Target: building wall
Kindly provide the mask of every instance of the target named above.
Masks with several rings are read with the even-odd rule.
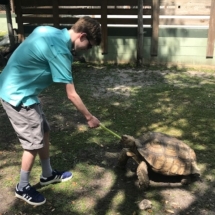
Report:
[[[193,66],[199,65],[200,66],[211,66],[215,68],[215,53],[212,59],[207,59],[206,56],[207,45],[208,29],[168,28],[159,28],[158,51],[158,57],[151,57],[150,53],[151,45],[151,28],[144,28],[144,62],[147,63],[154,62],[152,63],[173,64],[179,64]],[[82,53],[87,61],[95,62],[128,63],[135,63],[136,59],[137,45],[136,47],[137,39],[137,28],[113,27],[108,27],[108,54],[102,56],[101,48],[97,47],[91,50],[86,53]],[[0,14],[0,33],[4,33],[7,34],[7,23],[5,14]],[[13,13],[12,17],[13,23],[13,28],[18,28]]]
[[[206,59],[207,39],[208,29],[196,29],[174,28],[159,28],[158,49],[158,56],[154,57],[150,56],[151,42],[151,28],[144,28],[144,60],[146,63],[152,62],[166,64],[178,64],[194,66],[196,65],[213,66],[215,67],[215,53],[212,59]],[[98,47],[91,50],[86,53],[83,53],[87,61],[103,62],[122,63],[128,63],[135,62],[136,58],[137,46],[137,28],[108,28],[108,54],[102,56],[101,49]]]

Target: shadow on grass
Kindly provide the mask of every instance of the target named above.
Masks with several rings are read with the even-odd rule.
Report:
[[[71,169],[74,173],[74,179],[69,182],[38,188],[47,197],[47,203],[39,207],[32,207],[18,200],[8,209],[6,214],[45,214],[72,214],[76,215],[93,214],[99,215],[110,214],[148,214],[138,209],[138,202],[145,198],[153,202],[152,214],[165,214],[166,209],[174,210],[175,214],[214,214],[215,206],[211,200],[215,198],[214,181],[214,170],[215,165],[213,152],[215,148],[214,142],[215,134],[214,103],[215,99],[213,77],[208,80],[195,77],[188,77],[184,71],[172,71],[161,73],[155,68],[148,68],[151,72],[146,72],[141,78],[139,73],[129,72],[125,68],[125,73],[118,73],[111,70],[103,71],[90,68],[92,72],[84,73],[85,68],[74,74],[77,90],[90,110],[96,116],[112,130],[120,135],[127,134],[137,137],[147,131],[155,131],[162,132],[175,136],[189,144],[195,151],[197,155],[197,160],[202,170],[203,183],[198,182],[184,188],[176,181],[172,183],[153,183],[148,191],[140,191],[137,186],[137,179],[134,171],[136,167],[132,163],[125,172],[114,168],[121,148],[118,144],[116,139],[101,129],[88,130],[84,126],[84,119],[67,100],[64,85],[54,85],[44,92],[41,97],[44,104],[44,110],[53,128],[51,136],[51,150],[53,167],[57,169]],[[1,110],[1,120],[0,124],[1,136],[0,150],[8,153],[1,162],[1,169],[16,165],[19,158],[13,157],[10,163],[4,164],[10,153],[18,147],[13,145],[16,141],[12,128]],[[165,204],[165,201],[176,202],[175,207]],[[123,84],[123,75],[128,78]],[[98,97],[93,97],[93,93],[99,93]],[[171,77],[164,78],[169,75],[174,75],[171,81]],[[134,90],[126,91],[129,86]],[[5,176],[0,179],[4,183]],[[138,81],[146,84],[141,86]],[[113,78],[108,83],[109,77]],[[155,176],[154,181],[159,178]],[[39,165],[35,165],[38,170]]]

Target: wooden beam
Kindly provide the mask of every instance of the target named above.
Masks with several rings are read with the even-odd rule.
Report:
[[[138,13],[138,9],[109,9],[107,10],[108,14],[109,15],[137,15]],[[150,15],[151,11],[152,10],[144,10],[143,13],[145,15]]]
[[[189,8],[184,9],[166,8],[160,8],[160,15],[171,15],[192,16],[209,16],[210,14],[210,8],[206,8],[201,10],[192,10]],[[86,14],[100,15],[101,13],[101,8],[96,9],[94,8],[70,8],[69,6],[65,6],[65,8],[58,8],[59,13],[62,14],[66,14],[70,15],[71,14],[75,15]],[[51,8],[53,7],[39,7],[35,8],[31,7],[24,7],[26,8],[22,8],[22,13],[25,14],[52,14],[53,9]],[[110,15],[137,15],[137,9],[111,9],[107,8],[107,14]],[[150,9],[143,9],[143,15],[152,15],[152,10]]]
[[[66,7],[64,8],[58,8],[59,13],[63,15],[74,15],[87,14],[100,15],[101,13],[101,8],[96,9],[94,8],[79,8],[75,9],[75,8]],[[52,14],[53,10],[52,6],[51,8],[43,7],[32,8],[28,7],[30,8],[23,8],[22,11],[23,14]],[[137,9],[107,9],[107,14],[110,15],[137,15]],[[151,9],[144,9],[143,11],[143,15],[151,15]]]
[[[208,8],[208,7],[204,9],[202,7],[202,10],[192,10],[192,7],[189,7],[185,9],[181,8],[160,8],[160,15],[173,15],[190,16],[209,16],[210,14],[210,8]]]
[[[58,10],[59,14],[64,15],[74,15],[87,14],[100,15],[101,13],[101,9],[89,9],[81,8],[83,9],[77,8],[79,9],[69,8],[58,8]],[[48,8],[41,7],[37,8],[23,8],[22,10],[23,14],[42,14],[46,15],[53,14],[53,9],[52,7]]]
[[[102,0],[101,3],[101,20],[102,36],[102,43],[101,45],[102,49],[102,53],[103,55],[108,53],[108,40],[107,19],[107,0]]]
[[[143,0],[138,0],[138,27],[137,44],[137,66],[142,66],[143,64],[143,40],[144,36],[143,27],[143,9],[142,11],[143,5]]]
[[[207,50],[206,57],[209,58],[213,58],[214,50],[215,34],[215,12],[214,14],[215,8],[215,0],[211,0],[211,8],[210,17],[209,26],[208,35]]]
[[[180,25],[187,26],[185,25],[200,26],[209,26],[209,18],[205,19],[200,18],[198,19],[190,19],[186,17],[182,18],[160,18],[159,21],[159,25]],[[23,15],[22,13],[21,20],[22,18],[22,23],[30,23],[34,24],[36,23],[40,24],[49,23],[53,24],[54,22],[53,14],[52,13],[50,14],[31,14]],[[103,20],[104,22],[108,24],[126,25],[137,25],[137,18],[128,19],[122,18],[110,18]],[[59,16],[59,23],[62,24],[73,24],[73,21],[78,19],[79,18],[64,16],[66,17],[61,16],[60,18]],[[143,24],[146,25],[151,25],[153,24],[151,20],[153,19],[149,18],[143,18]],[[102,9],[101,13],[106,13],[105,17],[107,16],[106,12]],[[97,20],[102,21],[100,18],[96,18]],[[19,14],[17,14],[17,18]]]
[[[41,25],[45,23],[48,24],[53,24],[54,20],[52,16],[23,16],[22,19],[23,23],[33,24],[37,23],[37,25]],[[102,20],[102,18],[94,18],[97,20],[102,24],[100,25],[104,25],[102,28],[105,28],[106,25],[107,28],[107,24],[113,24],[111,25],[118,24],[124,24],[137,25],[137,19],[132,19],[128,20],[122,19],[108,19]],[[79,19],[76,17],[60,17],[59,20],[60,24],[73,24]],[[143,20],[144,24],[150,25],[151,23],[151,19],[145,19]],[[102,23],[105,21],[105,24]]]
[[[138,5],[137,1],[138,2],[137,0],[108,0],[107,3],[108,5],[112,5],[127,6],[136,6]],[[147,5],[151,5],[151,0],[144,0],[144,6]]]
[[[190,1],[184,0],[170,0],[172,1],[168,0],[160,0],[160,5],[179,5],[183,4],[196,5],[210,5],[210,0],[188,0]],[[145,0],[148,1],[150,0]]]
[[[151,47],[151,56],[157,56],[158,54],[158,43],[159,27],[159,0],[152,0],[152,11],[153,9],[152,16],[152,30]]]
[[[86,0],[88,1],[84,0],[73,1],[63,0],[57,0],[59,1],[59,5],[61,6],[70,5],[68,4],[75,6],[101,6],[101,0]],[[106,3],[106,0],[105,1]]]
[[[101,6],[101,0],[82,0],[74,1],[62,0],[58,0],[59,7],[60,6]],[[37,6],[49,6],[53,4],[53,0],[20,0],[20,4],[23,6]]]

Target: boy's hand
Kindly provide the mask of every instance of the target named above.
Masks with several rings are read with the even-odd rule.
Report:
[[[100,121],[94,116],[93,116],[88,120],[88,124],[90,128],[95,128],[100,126]]]

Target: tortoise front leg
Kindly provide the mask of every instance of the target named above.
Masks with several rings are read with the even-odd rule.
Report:
[[[129,149],[123,148],[120,154],[118,160],[118,162],[117,166],[120,167],[125,167],[129,158],[134,156],[134,153],[133,153],[128,150]]]
[[[181,180],[181,184],[183,185],[187,185],[191,183],[191,176],[189,175],[187,176],[183,176]]]
[[[138,166],[137,171],[137,175],[139,182],[139,186],[141,189],[145,189],[148,188],[150,183],[148,175],[147,165],[143,160]]]

